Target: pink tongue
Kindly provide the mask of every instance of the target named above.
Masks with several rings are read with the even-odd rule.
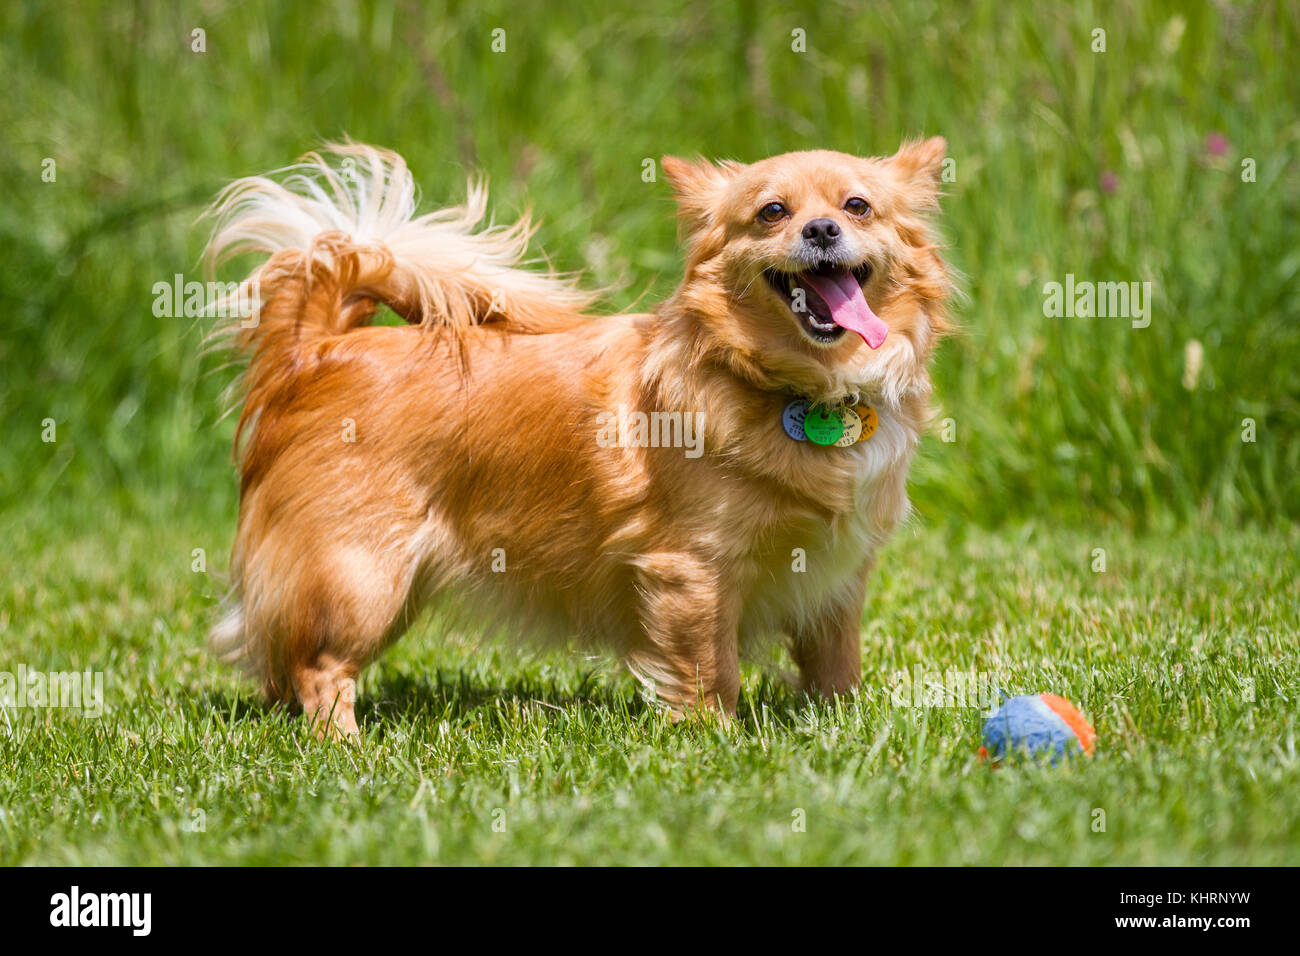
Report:
[[[841,327],[858,333],[873,350],[878,349],[885,339],[889,331],[888,325],[874,314],[862,293],[861,287],[854,276],[847,271],[834,277],[807,273],[802,276],[824,301],[830,310],[832,320]]]

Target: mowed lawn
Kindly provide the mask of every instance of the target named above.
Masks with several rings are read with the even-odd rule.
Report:
[[[318,743],[300,719],[265,710],[249,688],[205,654],[202,641],[221,587],[217,574],[192,571],[194,547],[209,544],[215,570],[230,529],[174,520],[90,519],[70,507],[65,517],[7,521],[0,625],[7,667],[103,670],[105,710],[98,720],[55,709],[7,710],[0,736],[0,864],[528,863],[533,864],[1294,864],[1300,861],[1300,758],[1296,750],[1300,595],[1294,566],[1300,532],[1202,530],[1136,537],[1121,531],[1054,531],[1042,525],[963,533],[918,524],[900,534],[883,555],[863,622],[865,682],[860,694],[828,707],[786,690],[775,653],[747,669],[740,719],[732,728],[671,724],[612,661],[562,655],[530,656],[495,642],[443,634],[428,616],[361,681],[361,745]],[[1100,740],[1096,756],[1061,768],[983,765],[976,755],[982,710],[941,693],[946,670],[972,675],[970,686],[1067,695],[1094,721]],[[899,679],[903,673],[932,685],[929,696]]]

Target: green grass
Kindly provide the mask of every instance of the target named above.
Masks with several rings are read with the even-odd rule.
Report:
[[[1300,3],[1282,0],[1219,4],[1148,0],[1052,7],[1001,2],[874,4],[695,0],[658,4],[374,1],[328,4],[85,2],[69,7],[14,0],[0,14],[0,542],[0,670],[89,668],[106,673],[109,711],[95,721],[48,709],[0,712],[0,862],[673,862],[1300,863],[1296,727],[1300,489],[1300,123]],[[889,544],[864,617],[866,686],[834,709],[795,698],[768,668],[748,673],[741,720],[732,731],[666,724],[610,662],[524,656],[419,628],[362,681],[362,747],[317,746],[299,722],[265,710],[201,650],[219,595],[237,501],[220,394],[231,374],[200,353],[200,324],[152,316],[152,286],[180,272],[193,279],[204,236],[193,219],[228,179],[279,167],[323,139],[347,135],[405,153],[431,205],[459,200],[467,173],[487,172],[500,219],[531,205],[543,221],[538,250],[608,288],[607,308],[647,307],[674,287],[681,265],[666,184],[642,181],[643,162],[669,152],[750,159],[811,146],[881,154],[909,135],[946,135],[955,164],[941,223],[967,294],[934,368],[940,418],[952,418],[955,441],[926,438],[911,483],[921,523]],[[1097,758],[1066,769],[987,768],[977,764],[978,708],[901,708],[890,703],[889,676],[914,669],[987,671],[1009,691],[1056,691],[1081,703],[1101,734]],[[1093,281],[1152,281],[1156,300],[1148,329],[1121,320],[1044,317],[1042,285],[1069,275]],[[211,574],[190,571],[193,549],[204,548]],[[491,30],[507,27],[507,52],[491,52]],[[208,52],[191,52],[191,30],[202,27]],[[791,51],[793,29],[805,30],[807,53]],[[1091,571],[1095,548],[1106,549],[1106,573]],[[201,809],[205,830],[183,829]]]
[[[215,3],[199,8],[142,0],[60,6],[12,1],[0,14],[0,67],[8,81],[0,106],[0,347],[3,444],[14,460],[0,471],[0,505],[82,488],[121,499],[186,492],[229,494],[221,440],[212,430],[226,378],[200,357],[194,321],[152,316],[152,284],[194,272],[204,235],[193,219],[226,180],[282,166],[324,138],[350,135],[406,154],[430,204],[459,200],[467,173],[488,172],[499,217],[532,205],[545,224],[537,243],[558,265],[612,286],[608,308],[652,303],[672,289],[681,268],[667,184],[642,182],[643,161],[672,152],[753,159],[794,148],[827,147],[869,154],[893,151],[905,135],[944,134],[956,165],[941,221],[970,297],[957,314],[967,332],[944,347],[936,365],[937,396],[958,440],[938,445],[915,474],[915,499],[963,522],[1107,516],[1137,527],[1168,515],[1263,521],[1300,517],[1300,370],[1299,126],[1300,3],[1284,0],[1221,6],[1160,0],[1051,7],[1006,2],[806,5],[692,0],[663,4],[371,1],[339,5]],[[1150,328],[1134,329],[1123,319],[1046,319],[1042,287],[1069,274],[1092,281],[1153,281],[1155,302]],[[1204,366],[1191,388],[1183,385],[1188,342],[1201,343]],[[59,444],[40,442],[45,417],[60,423]],[[191,52],[190,34],[205,28],[207,53]],[[505,53],[490,50],[494,28],[507,28]],[[1092,30],[1106,29],[1106,53],[1092,52]],[[1256,421],[1256,442],[1241,441],[1243,418]],[[57,182],[41,181],[43,160],[56,161]],[[791,51],[794,29],[805,30],[807,53]],[[1255,182],[1242,182],[1241,162],[1255,161]],[[1208,148],[1214,133],[1224,137],[1222,156]]]
[[[248,690],[202,653],[199,639],[219,582],[190,570],[192,548],[212,542],[210,526],[181,519],[170,523],[110,522],[96,532],[50,534],[47,524],[7,526],[5,539],[24,542],[0,555],[0,573],[13,588],[0,605],[6,660],[43,668],[105,670],[107,710],[97,721],[54,710],[10,711],[0,739],[0,863],[841,863],[1300,864],[1300,756],[1296,751],[1300,591],[1294,566],[1300,530],[1134,537],[1115,532],[1051,531],[1031,525],[958,537],[937,529],[907,531],[884,554],[864,619],[865,682],[860,695],[831,707],[787,691],[772,668],[748,667],[736,727],[674,726],[645,703],[633,682],[611,663],[563,655],[535,657],[444,635],[425,622],[363,677],[358,705],[365,739],[358,747],[318,743],[301,720],[265,711]],[[1009,693],[1051,690],[1075,700],[1096,725],[1100,746],[1095,757],[1068,767],[986,767],[975,756],[983,713],[976,707],[911,707],[890,699],[897,673],[986,673]],[[1090,570],[1098,547],[1107,549],[1105,573]],[[1105,832],[1093,832],[1094,810],[1105,812]],[[796,809],[805,814],[805,832],[792,829]],[[202,810],[203,832],[187,829]]]

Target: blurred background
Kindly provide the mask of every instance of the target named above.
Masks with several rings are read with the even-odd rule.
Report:
[[[531,207],[543,221],[536,250],[610,288],[605,309],[649,308],[679,280],[680,256],[667,184],[642,181],[643,160],[673,153],[749,159],[817,146],[864,154],[891,153],[905,136],[944,134],[953,158],[941,225],[967,294],[954,311],[964,331],[945,345],[935,362],[936,396],[953,441],[928,437],[914,473],[913,496],[924,523],[1113,522],[1137,529],[1187,523],[1276,523],[1300,518],[1300,180],[1294,167],[1300,142],[1300,10],[1295,2],[1032,5],[980,0],[966,3],[573,2],[546,4],[389,1],[279,4],[134,2],[6,3],[2,9],[0,171],[0,507],[32,540],[182,517],[229,542],[237,490],[228,450],[234,422],[219,418],[231,372],[201,352],[201,321],[153,316],[154,283],[199,277],[200,210],[228,179],[278,168],[326,139],[348,136],[401,151],[424,189],[425,207],[459,201],[469,172],[488,173],[498,219]],[[1079,280],[1153,283],[1151,325],[1136,330],[1125,318],[1046,318],[1043,287],[1070,274]],[[41,441],[45,420],[56,421],[57,442]]]

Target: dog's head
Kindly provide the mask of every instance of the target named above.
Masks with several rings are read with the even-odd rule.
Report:
[[[794,152],[747,165],[663,158],[663,168],[676,192],[689,248],[687,275],[673,303],[696,317],[712,340],[732,353],[731,360],[771,384],[789,386],[827,402],[856,391],[896,402],[918,386],[929,387],[923,370],[939,334],[945,330],[944,303],[949,293],[949,278],[930,231],[929,216],[937,207],[940,172],[946,145],[941,137],[906,145],[889,158],[861,158],[833,151]]]

